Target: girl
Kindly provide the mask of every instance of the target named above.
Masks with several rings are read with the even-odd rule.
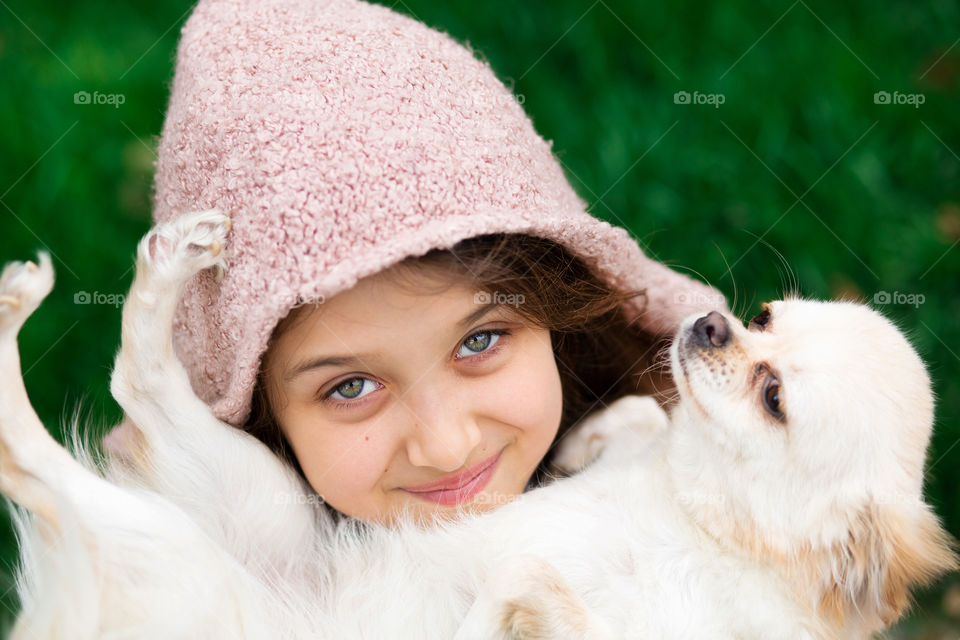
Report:
[[[722,295],[645,257],[626,231],[591,217],[568,183],[550,147],[488,66],[450,38],[383,7],[352,0],[201,0],[183,29],[156,169],[154,221],[165,221],[184,211],[217,208],[229,214],[233,223],[222,280],[201,274],[185,290],[175,325],[178,352],[196,391],[222,420],[253,433],[298,469],[328,507],[340,515],[389,525],[401,509],[410,509],[427,521],[467,508],[491,509],[546,479],[551,447],[578,421],[623,395],[667,390],[650,372],[659,336],[670,334],[683,316],[701,309],[724,306]],[[126,423],[107,438],[107,446],[120,455],[134,426]]]

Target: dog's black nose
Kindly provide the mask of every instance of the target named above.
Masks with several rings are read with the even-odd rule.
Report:
[[[695,321],[692,329],[695,342],[701,346],[706,347],[712,346],[717,347],[723,347],[729,340],[730,334],[728,322],[723,315],[716,311],[711,312]]]

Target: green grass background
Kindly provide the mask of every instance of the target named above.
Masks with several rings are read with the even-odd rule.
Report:
[[[651,255],[718,285],[745,317],[795,282],[804,295],[822,298],[854,294],[871,301],[879,291],[924,297],[921,304],[890,304],[880,308],[907,330],[931,371],[939,401],[927,495],[954,535],[960,537],[960,419],[960,249],[960,7],[954,2],[784,0],[707,3],[612,0],[533,0],[526,2],[401,0],[393,6],[476,47],[520,98],[542,136],[551,140],[573,184],[597,216],[629,228]],[[109,425],[121,415],[108,393],[108,376],[119,335],[120,310],[114,306],[74,304],[78,291],[123,294],[130,283],[135,242],[149,227],[152,163],[167,99],[179,29],[192,7],[188,2],[136,3],[0,0],[0,260],[25,259],[44,246],[54,254],[59,282],[50,297],[20,335],[27,389],[42,420],[54,433],[79,400],[92,420]],[[895,637],[957,637],[957,625],[944,606],[947,581],[921,596],[916,614],[897,629]],[[16,551],[10,527],[0,522],[0,620],[11,620],[17,605],[10,588]],[[74,104],[73,94],[79,90],[125,96],[121,106]],[[677,91],[723,94],[722,106],[674,104]],[[877,91],[923,94],[923,105],[874,104]]]

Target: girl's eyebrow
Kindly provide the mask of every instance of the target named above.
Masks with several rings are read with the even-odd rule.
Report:
[[[290,382],[297,377],[308,371],[327,366],[344,366],[349,365],[364,366],[365,361],[376,359],[380,355],[375,353],[366,353],[347,356],[343,355],[312,358],[301,362],[292,368],[284,377],[284,382]],[[493,303],[485,305],[469,314],[458,322],[456,326],[458,330],[462,330],[493,311],[503,306],[503,303]]]

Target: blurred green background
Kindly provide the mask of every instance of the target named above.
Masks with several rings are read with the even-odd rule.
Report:
[[[873,302],[908,331],[932,373],[939,400],[927,487],[929,499],[955,536],[960,536],[960,419],[960,249],[960,6],[951,0],[833,3],[817,0],[706,3],[603,0],[504,2],[401,0],[392,6],[477,48],[523,103],[542,136],[551,139],[572,183],[598,216],[630,229],[652,256],[719,286],[742,317],[793,286],[812,297],[858,296]],[[166,103],[179,31],[192,5],[187,2],[137,3],[0,0],[0,259],[25,259],[44,247],[53,253],[59,281],[50,297],[23,330],[20,341],[26,386],[41,418],[55,434],[79,401],[97,428],[114,423],[121,413],[108,394],[108,377],[119,335],[120,310],[112,301],[129,287],[135,243],[149,227],[152,166]],[[916,611],[890,637],[956,638],[960,630],[960,589],[951,578],[920,596]],[[18,605],[11,591],[16,542],[6,522],[0,522],[0,622],[10,622]],[[75,93],[122,96],[122,104],[76,104]],[[98,294],[87,305],[81,293]]]

